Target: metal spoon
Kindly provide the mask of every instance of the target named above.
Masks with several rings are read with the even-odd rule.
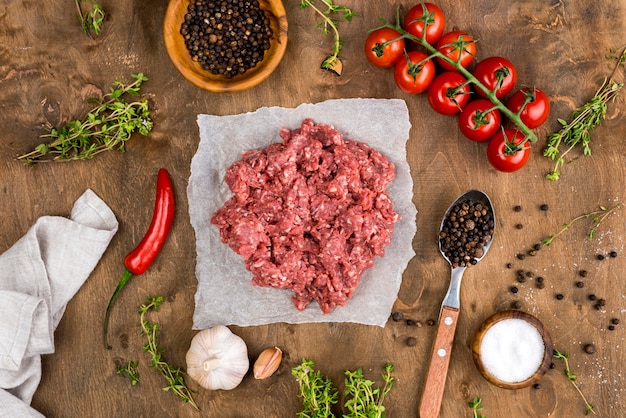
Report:
[[[441,253],[451,266],[451,280],[448,290],[441,307],[436,333],[419,408],[419,418],[434,418],[439,416],[452,348],[460,310],[460,285],[466,266],[462,265],[457,266],[458,262],[450,260],[442,246],[442,239],[439,238],[439,249]],[[456,199],[446,211],[441,224],[440,231],[443,231],[447,220],[456,206],[466,201],[481,202],[487,212],[486,216],[490,216],[492,225],[489,240],[485,242],[482,248],[482,255],[478,254],[469,261],[471,265],[475,264],[485,256],[493,241],[493,233],[495,229],[495,217],[493,207],[489,198],[486,194],[478,190],[469,190]]]

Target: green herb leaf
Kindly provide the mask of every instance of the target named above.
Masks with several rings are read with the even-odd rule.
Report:
[[[95,0],[91,1],[91,6],[89,11],[83,12],[80,5],[87,2],[83,0],[75,0],[76,7],[78,12],[79,18],[83,32],[93,39],[94,35],[96,36],[100,34],[102,25],[103,25],[106,14],[101,5]]]
[[[139,381],[139,375],[136,369],[138,364],[136,361],[129,361],[124,364],[117,367],[117,374],[122,377],[131,379],[131,385],[136,386]]]
[[[615,211],[621,208],[621,205],[617,205],[609,209],[603,206],[600,206],[599,210],[585,213],[574,218],[568,223],[563,224],[562,229],[556,233],[542,240],[543,245],[550,245],[554,239],[570,228],[571,224],[582,219],[591,219],[593,223],[589,230],[588,236],[591,241],[595,236],[597,229],[604,220]]]
[[[323,61],[321,67],[324,69],[334,71],[337,75],[341,75],[342,64],[339,55],[339,53],[343,46],[343,43],[340,37],[338,26],[342,20],[349,22],[355,17],[360,15],[348,8],[341,5],[335,4],[333,0],[320,0],[325,7],[320,8],[316,6],[315,0],[300,0],[300,8],[303,9],[310,7],[321,17],[322,21],[315,26],[321,28],[323,34],[333,33],[333,44],[332,51]]]
[[[395,380],[391,363],[386,363],[382,376],[384,387],[377,387],[374,382],[364,377],[362,367],[354,371],[345,370],[345,389],[344,394],[346,398],[344,406],[348,413],[342,415],[342,418],[383,418],[386,410],[383,404],[386,395],[392,390]],[[333,405],[337,403],[338,391],[333,385],[331,380],[322,375],[320,371],[316,371],[313,361],[308,359],[302,359],[301,365],[292,368],[292,374],[298,383],[300,391],[299,396],[303,402],[303,410],[296,415],[300,418],[320,418],[335,417],[331,410]]]
[[[168,384],[162,388],[165,391],[170,391],[180,398],[185,402],[189,403],[194,409],[199,410],[199,408],[193,399],[190,391],[187,387],[184,381],[184,374],[180,368],[173,367],[163,360],[161,355],[162,351],[158,346],[157,334],[159,331],[159,324],[148,321],[145,317],[151,310],[158,311],[159,306],[164,302],[164,298],[161,296],[147,298],[146,303],[140,306],[139,312],[140,316],[140,320],[141,334],[147,337],[147,343],[143,346],[143,350],[147,352],[151,357],[151,367],[159,371],[162,376],[167,380]]]
[[[487,417],[478,413],[484,408],[481,405],[482,399],[479,397],[475,397],[472,399],[473,400],[468,402],[468,406],[472,409],[474,418],[485,418]]]
[[[52,127],[48,133],[40,136],[47,139],[48,143],[39,145],[32,151],[17,157],[29,164],[40,162],[82,160],[87,160],[104,151],[117,149],[122,152],[125,150],[125,143],[136,132],[145,136],[150,132],[153,126],[147,99],[130,102],[126,100],[125,96],[138,96],[141,83],[149,79],[142,74],[130,74],[134,81],[128,85],[116,79],[109,92],[101,100],[95,99],[89,101],[99,104],[81,120],[73,120],[58,128]]]
[[[579,387],[576,382],[577,378],[575,374],[571,372],[569,364],[569,356],[567,353],[563,353],[556,349],[553,349],[553,357],[560,360],[564,361],[565,370],[565,374],[585,403],[585,415],[588,415],[590,413],[595,413],[594,406],[588,402],[586,398]]]
[[[315,366],[313,361],[309,359],[302,359],[301,365],[292,368],[292,375],[295,377],[299,387],[299,395],[302,399],[303,405],[303,410],[296,415],[300,418],[324,418],[335,417],[331,411],[332,405],[337,404],[338,396],[338,391],[333,385],[331,380],[321,374],[321,372],[315,370]]]
[[[563,157],[575,149],[581,147],[583,156],[591,156],[591,132],[604,121],[607,113],[608,103],[612,102],[623,87],[623,83],[614,81],[613,78],[618,68],[623,68],[626,60],[626,47],[624,47],[619,55],[611,58],[616,60],[616,64],[610,76],[606,78],[593,97],[586,103],[574,110],[571,115],[571,121],[567,122],[563,119],[557,119],[562,128],[557,132],[547,135],[547,144],[543,151],[543,155],[551,159],[555,164],[553,170],[546,175],[547,180],[557,181],[560,177],[559,168],[563,166],[566,162]],[[573,162],[575,158],[567,162]]]

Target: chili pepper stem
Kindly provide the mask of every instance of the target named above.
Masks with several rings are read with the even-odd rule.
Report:
[[[125,285],[134,275],[129,269],[125,269],[124,273],[117,286],[109,301],[106,311],[104,320],[103,331],[103,339],[105,348],[109,350],[112,348],[108,343],[108,325],[110,313],[111,309],[116,298],[118,294]]]

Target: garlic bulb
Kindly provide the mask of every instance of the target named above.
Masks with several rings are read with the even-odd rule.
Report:
[[[249,361],[246,344],[240,337],[234,334],[226,326],[218,325],[212,328],[203,330],[194,336],[191,342],[190,347],[186,355],[187,373],[190,377],[203,387],[210,390],[215,390],[219,389],[230,390],[239,385],[249,368]]]

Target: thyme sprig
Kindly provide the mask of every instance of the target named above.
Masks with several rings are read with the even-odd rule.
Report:
[[[59,128],[51,128],[49,133],[41,135],[41,138],[49,138],[47,143],[40,144],[31,152],[19,156],[16,158],[30,164],[41,162],[83,160],[90,159],[102,152],[116,149],[123,152],[125,148],[125,142],[130,139],[132,134],[137,132],[145,136],[150,132],[153,126],[147,99],[128,102],[126,96],[136,97],[140,95],[140,86],[149,79],[142,73],[130,74],[134,81],[129,84],[116,80],[110,88],[110,92],[104,95],[102,99],[92,99],[88,101],[98,103],[82,120],[74,120]]]
[[[564,223],[562,229],[556,233],[542,240],[543,245],[550,245],[554,239],[569,229],[574,222],[585,219],[592,219],[592,224],[590,227],[588,236],[591,241],[595,236],[597,229],[604,220],[615,211],[621,208],[621,204],[617,205],[609,208],[602,206],[597,210],[582,214],[572,219],[567,223]]]
[[[479,397],[475,397],[470,401],[469,400],[468,405],[472,410],[473,414],[473,418],[486,418],[486,416],[479,413],[484,409],[481,405],[482,399]]]
[[[147,342],[142,348],[151,356],[151,367],[156,368],[167,381],[168,385],[162,388],[165,391],[170,391],[180,398],[185,402],[190,404],[194,409],[199,410],[199,408],[193,399],[190,391],[184,381],[184,372],[179,368],[173,367],[162,359],[162,350],[158,346],[157,334],[159,330],[158,324],[146,320],[147,313],[152,310],[157,311],[160,305],[165,299],[161,296],[155,297],[148,297],[146,303],[140,306],[140,320],[141,334],[147,337]]]
[[[299,397],[302,398],[303,406],[303,410],[297,413],[297,417],[302,418],[329,418],[334,416],[331,410],[332,406],[338,402],[338,391],[333,385],[332,381],[320,372],[315,370],[315,366],[313,361],[309,359],[302,359],[302,363],[292,369],[292,375],[295,377],[299,387]]]
[[[346,400],[343,407],[348,411],[341,418],[383,418],[385,410],[383,403],[386,396],[392,389],[395,381],[392,364],[387,363],[382,374],[384,383],[383,387],[376,387],[374,382],[364,377],[362,368],[352,371],[344,371],[345,378],[344,383]],[[302,359],[302,363],[292,369],[292,374],[298,383],[299,389],[299,395],[303,403],[303,410],[296,415],[300,418],[328,418],[335,417],[331,409],[338,401],[338,392],[330,379],[322,375],[320,371],[316,371],[313,361],[309,359]]]
[[[131,380],[131,385],[136,386],[139,381],[139,374],[136,369],[138,364],[136,361],[127,361],[125,364],[117,366],[117,374],[123,378],[127,378]]]
[[[553,169],[545,176],[548,180],[557,181],[560,177],[560,168],[566,164],[565,156],[580,145],[583,155],[591,155],[591,149],[590,145],[591,139],[590,133],[605,120],[609,103],[613,102],[625,83],[614,80],[618,68],[624,68],[626,64],[626,47],[623,47],[620,53],[612,56],[616,63],[610,76],[605,78],[601,86],[589,101],[573,111],[569,122],[559,117],[558,121],[561,126],[560,131],[547,135],[547,144],[542,154],[551,159],[555,164]],[[566,162],[573,162],[577,157]]]
[[[81,7],[82,0],[75,0],[81,26],[84,33],[88,35],[91,39],[100,34],[101,30],[106,14],[103,8],[96,0],[92,1],[91,10],[84,13]]]
[[[349,398],[344,405],[349,413],[342,416],[345,418],[379,418],[384,417],[385,408],[383,402],[386,395],[392,390],[395,379],[393,376],[393,364],[387,363],[384,368],[384,373],[381,375],[385,385],[382,388],[374,386],[374,382],[365,378],[363,375],[362,368],[359,368],[355,371],[345,371],[345,384],[346,388],[344,394]]]
[[[572,384],[575,388],[585,403],[585,415],[589,415],[591,413],[595,413],[594,406],[588,402],[588,401],[579,387],[576,382],[577,377],[571,370],[569,366],[569,355],[566,353],[562,353],[556,349],[554,349],[553,354],[554,358],[558,359],[563,360],[565,368],[565,373],[568,379]]]
[[[300,8],[303,9],[309,7],[315,11],[321,18],[321,22],[316,25],[321,28],[323,34],[328,34],[332,32],[334,41],[331,53],[327,55],[321,65],[322,69],[333,71],[338,75],[341,75],[343,65],[339,55],[340,52],[343,47],[343,41],[341,40],[338,26],[340,22],[345,21],[349,22],[355,17],[359,15],[347,7],[341,5],[335,4],[333,0],[320,0],[325,8],[317,7],[314,0],[300,0]]]

